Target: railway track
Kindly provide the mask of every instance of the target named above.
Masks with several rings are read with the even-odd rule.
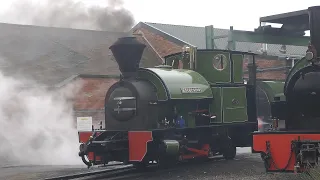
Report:
[[[47,178],[44,180],[57,180],[76,179],[80,180],[99,179],[108,179],[112,180],[119,179],[129,179],[134,177],[145,176],[151,173],[162,173],[168,171],[172,171],[180,169],[184,167],[190,166],[194,166],[198,164],[210,163],[210,162],[214,161],[218,161],[224,159],[221,157],[215,157],[205,160],[196,161],[186,162],[188,163],[184,162],[179,163],[174,166],[171,166],[167,168],[160,168],[155,164],[151,164],[148,168],[142,169],[138,169],[132,166],[133,165],[128,165],[124,167],[122,167],[111,169],[98,170],[89,172],[72,174],[63,176],[59,176],[55,177]]]
[[[138,171],[132,166],[130,165],[128,166],[115,168],[113,169],[109,169],[99,170],[88,172],[82,173],[78,173],[62,176],[52,177],[44,179],[46,180],[64,180],[79,179],[83,179],[81,180],[88,179],[107,178],[111,178],[116,176],[134,172],[134,171]]]

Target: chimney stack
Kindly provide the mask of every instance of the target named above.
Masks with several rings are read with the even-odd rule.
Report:
[[[120,70],[124,79],[125,78],[135,77],[141,60],[144,49],[147,46],[144,44],[139,42],[136,38],[137,37],[124,37],[120,38],[112,45],[109,48],[112,52],[118,64]]]

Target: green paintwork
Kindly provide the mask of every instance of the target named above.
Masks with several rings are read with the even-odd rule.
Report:
[[[305,58],[304,56],[303,58],[302,58],[297,62],[295,64],[288,74],[286,78],[286,82],[288,82],[294,74],[302,68],[310,64]]]
[[[164,143],[166,148],[165,151],[166,149],[166,154],[170,155],[174,155],[178,154],[180,149],[179,142],[175,140],[164,140],[163,143]]]
[[[142,70],[144,69],[139,69],[138,74],[139,77],[143,79],[147,79],[148,80],[154,84],[157,90],[157,96],[159,101],[165,101],[169,99],[165,86],[160,78],[152,73],[153,72]]]
[[[212,89],[214,96],[214,100],[211,105],[210,109],[210,113],[214,114],[217,118],[212,121],[212,123],[221,123],[244,122],[248,120],[247,111],[247,110],[246,87],[212,87]]]
[[[257,86],[261,87],[266,94],[268,98],[269,103],[270,102],[274,101],[275,96],[276,97],[280,97],[282,101],[285,96],[283,94],[284,83],[285,84],[283,81],[257,81]]]
[[[264,34],[257,33],[255,32],[245,31],[233,30],[232,33],[232,39],[233,41],[244,42],[263,43],[270,44],[282,44],[300,46],[308,46],[310,39],[309,37],[300,37],[280,36],[276,36]]]
[[[241,54],[232,54],[233,71],[233,79],[235,83],[243,83],[243,55]]]
[[[208,50],[204,51],[197,51],[197,62],[196,71],[198,72],[206,78],[211,84],[232,83],[239,83],[243,84],[243,65],[244,53],[228,51],[214,50]],[[213,60],[215,56],[220,54],[224,55],[227,59],[227,64],[223,70],[219,70],[213,67]],[[232,62],[232,67],[231,65]]]
[[[198,50],[196,57],[197,57],[196,64],[196,71],[206,78],[206,79],[210,84],[233,83],[243,83],[243,61],[245,53],[241,52],[237,52],[218,50]],[[188,59],[183,59],[180,53],[172,56],[167,56],[165,65],[173,65],[172,69],[177,69],[177,63],[171,63],[175,60],[176,61],[181,60],[183,61],[183,69],[190,69]],[[213,60],[216,55],[224,55],[226,58],[226,64],[225,68],[221,70],[214,68],[213,64]]]
[[[243,122],[248,120],[247,111],[246,87],[223,87],[222,90],[222,98],[223,96],[222,104],[223,122],[226,123],[239,122]]]
[[[209,83],[207,82],[205,78],[198,73],[194,71],[185,69],[159,68],[141,68],[138,72],[138,76],[143,79],[147,79],[153,83],[156,87],[158,92],[158,96],[159,100],[178,99],[194,99],[213,98]],[[201,92],[197,93],[182,93],[181,88],[193,88],[195,87],[201,89]]]
[[[211,91],[210,97],[214,96],[212,102],[210,105],[210,114],[214,114],[216,118],[211,120],[211,123],[223,123],[244,122],[248,121],[247,109],[246,88],[245,86],[235,87],[226,87],[226,84],[243,84],[243,68],[244,56],[249,53],[211,49],[213,50],[206,49],[208,50],[198,50],[196,56],[196,67],[195,71],[209,83],[211,87]],[[184,79],[174,75],[169,74],[172,72],[176,73],[179,72],[195,72],[189,70],[188,59],[182,59],[182,53],[178,53],[167,57],[165,64],[174,67],[161,68],[159,74],[157,70],[152,69],[156,75],[157,73],[161,79],[167,79],[162,77],[164,72],[169,77],[172,82],[169,82],[164,81],[165,84],[171,84],[167,87],[173,87],[177,82],[173,83],[174,78],[179,78],[179,82]],[[191,128],[196,126],[194,117],[188,115],[188,112],[193,111],[192,106],[189,106],[181,101],[176,103],[176,107],[179,114],[185,119],[187,127]],[[227,65],[222,69],[216,69],[213,64],[214,58],[218,55],[224,55],[226,63],[223,65]],[[178,69],[177,65],[174,65],[173,60],[181,60],[185,61],[183,64],[183,69]]]
[[[247,31],[233,30],[233,27],[231,26],[228,34],[226,35],[216,36],[215,37],[213,33],[210,32],[214,32],[214,30],[213,26],[205,26],[206,44],[206,49],[213,49],[215,48],[214,44],[214,40],[216,40],[224,38],[228,38],[228,49],[233,50],[237,49],[236,48],[235,46],[236,42],[249,42],[256,43],[277,44],[282,44],[298,46],[308,46],[310,39],[310,37],[301,37],[281,36],[271,35],[259,33],[251,31]]]
[[[231,67],[230,63],[231,63],[230,59],[229,52],[214,50],[210,51],[198,51],[197,54],[197,62],[196,67],[197,67],[196,71],[198,72],[207,79],[210,83],[214,84],[215,83],[230,83],[231,81]],[[213,67],[213,58],[219,54],[225,55],[227,59],[227,63],[226,67],[222,70],[218,70]]]
[[[210,121],[213,123],[222,123],[222,98],[222,88],[220,87],[212,87],[212,91],[213,93],[214,99],[211,105],[210,106],[210,114],[214,114],[216,117],[216,118]]]

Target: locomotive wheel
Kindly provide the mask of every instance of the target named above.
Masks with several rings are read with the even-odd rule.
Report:
[[[232,139],[230,137],[226,137],[228,138],[225,138],[222,149],[222,153],[223,157],[227,160],[231,160],[235,158],[236,154],[236,148],[233,144]]]

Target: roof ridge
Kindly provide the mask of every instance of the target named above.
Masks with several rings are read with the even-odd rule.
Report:
[[[185,43],[183,44],[187,44],[194,47],[196,46],[192,44],[191,43],[181,39],[173,35],[168,33],[169,32],[166,32],[161,29],[156,27],[152,24],[150,24],[142,22],[142,24],[146,24],[145,25],[150,27],[158,31],[171,37],[179,41]]]
[[[90,29],[72,28],[63,27],[51,26],[40,25],[24,24],[14,23],[0,22],[0,25],[6,25],[19,27],[28,28],[35,28],[52,29],[69,30],[82,31],[86,32],[103,33],[111,33],[126,34],[130,32],[128,31],[123,32],[113,31],[100,30]]]
[[[173,24],[161,23],[149,22],[144,22],[144,23],[153,25],[152,24],[166,25],[173,26],[187,27],[200,28],[205,28],[205,26],[197,26],[185,25]],[[215,28],[214,29],[224,30],[228,30],[230,29],[219,28]]]

